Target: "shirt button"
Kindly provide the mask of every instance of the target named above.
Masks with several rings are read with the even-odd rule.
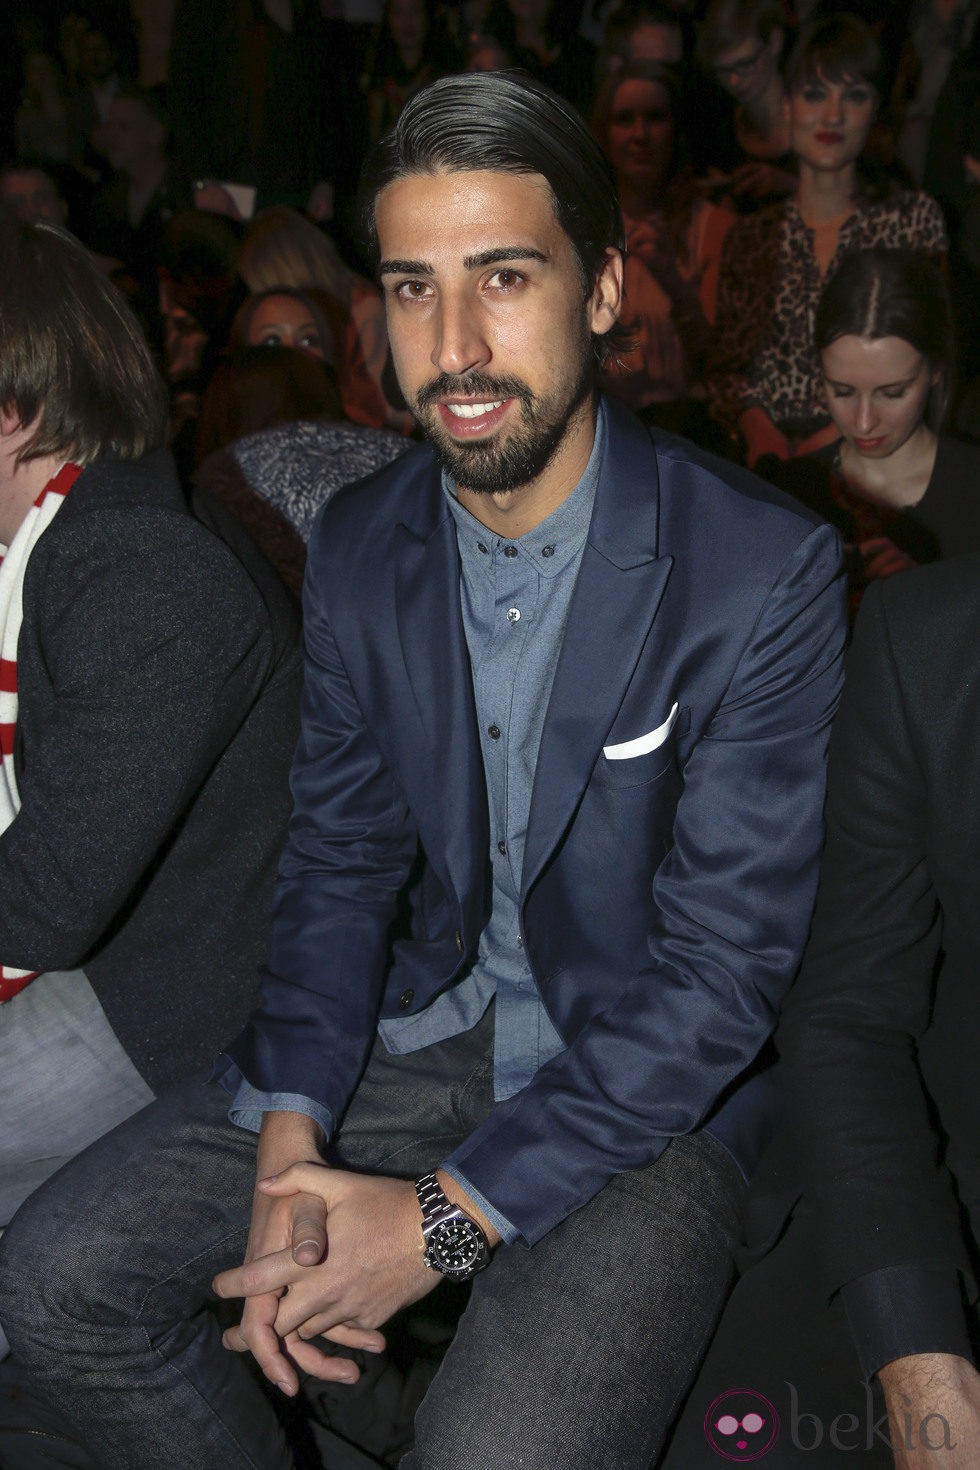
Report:
[[[506,845],[504,841],[498,841],[497,846],[498,852],[502,855],[506,855]]]
[[[541,556],[545,558],[549,558],[555,554],[555,545],[547,545],[542,548]]]
[[[406,1010],[411,1006],[414,999],[414,990],[408,989],[400,995],[398,1002],[399,1009]]]
[[[483,554],[488,554],[488,549],[486,545],[482,542],[478,542],[477,544],[479,552]]]
[[[464,949],[463,939],[460,931],[458,929],[455,933],[455,942],[457,949],[460,953],[463,953]]]
[[[507,612],[507,618],[512,624],[521,620],[521,613],[519,609],[515,607],[511,607]]]
[[[495,724],[491,724],[488,728],[487,732],[493,740],[498,740],[501,735],[501,729]]]
[[[504,555],[509,558],[517,556],[518,552],[516,547],[512,545],[508,545],[504,547]]]

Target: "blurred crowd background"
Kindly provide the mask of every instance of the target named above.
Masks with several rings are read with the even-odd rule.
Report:
[[[416,90],[448,72],[518,66],[549,84],[589,120],[617,178],[626,224],[629,349],[604,371],[604,382],[647,420],[756,467],[803,495],[810,480],[782,469],[836,445],[857,453],[828,398],[812,327],[820,293],[848,254],[873,247],[911,251],[935,258],[955,304],[955,334],[933,352],[913,342],[943,374],[945,425],[958,440],[980,439],[980,0],[855,0],[845,7],[806,0],[357,0],[7,0],[6,45],[0,49],[0,209],[68,226],[96,256],[137,311],[170,390],[174,449],[186,474],[201,471],[230,497],[243,463],[226,452],[255,433],[296,421],[331,425],[360,473],[400,451],[413,428],[389,363],[382,304],[357,228],[356,187],[362,157]],[[302,548],[283,548],[283,573],[296,583]]]

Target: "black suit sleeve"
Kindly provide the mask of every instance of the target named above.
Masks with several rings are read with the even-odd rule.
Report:
[[[851,1281],[842,1288],[841,1295],[851,1333],[865,1377],[869,1380],[879,1369],[898,1358],[925,1353],[953,1354],[972,1361],[972,1348],[965,1313],[961,1280],[952,1269],[940,1266],[910,1265],[889,1267]]]
[[[823,1268],[827,1291],[891,1267],[939,1267],[947,1274],[968,1269],[954,1193],[919,1075],[917,1046],[930,1021],[933,986],[941,949],[942,917],[928,857],[929,800],[921,753],[931,731],[912,728],[902,672],[907,639],[896,640],[889,625],[887,586],[874,586],[865,599],[848,663],[844,698],[832,738],[828,799],[828,834],[812,936],[797,985],[787,1003],[780,1036],[805,1182],[822,1214]]]

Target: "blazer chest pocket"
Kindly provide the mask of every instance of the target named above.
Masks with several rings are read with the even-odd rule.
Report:
[[[595,778],[604,785],[622,788],[636,787],[656,781],[675,765],[678,738],[690,728],[690,708],[675,705],[662,725],[632,740],[607,744],[599,758],[594,773]]]

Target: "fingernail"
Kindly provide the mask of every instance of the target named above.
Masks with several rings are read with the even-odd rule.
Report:
[[[292,1397],[295,1391],[293,1386],[289,1383],[285,1381],[279,1381],[276,1385],[284,1395]]]

